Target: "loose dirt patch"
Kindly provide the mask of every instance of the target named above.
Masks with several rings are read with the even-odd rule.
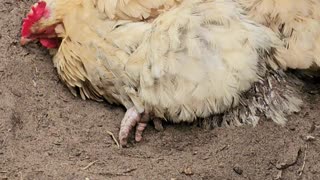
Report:
[[[0,7],[0,137],[0,180],[11,179],[98,179],[268,179],[320,179],[320,85],[309,81],[305,88],[304,107],[302,112],[291,116],[288,123],[285,127],[281,127],[270,121],[261,121],[257,127],[221,128],[207,131],[195,126],[166,124],[164,132],[157,132],[151,125],[144,134],[145,140],[138,144],[133,143],[130,148],[118,149],[107,131],[117,134],[124,110],[107,104],[90,101],[83,101],[79,98],[72,96],[67,89],[59,80],[50,58],[46,50],[37,45],[21,48],[18,41],[22,18],[29,9],[32,1],[1,0]]]

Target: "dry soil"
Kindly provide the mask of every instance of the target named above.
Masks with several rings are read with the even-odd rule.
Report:
[[[0,5],[0,174],[0,180],[13,179],[37,179],[41,180],[58,179],[74,180],[97,179],[228,179],[250,179],[254,180],[267,179],[320,179],[320,85],[315,82],[306,82],[304,89],[304,103],[303,110],[299,113],[291,116],[286,126],[282,127],[268,120],[262,121],[256,127],[246,126],[235,128],[218,128],[208,131],[195,126],[166,124],[164,132],[157,132],[151,125],[144,134],[145,140],[140,143],[131,143],[129,148],[118,149],[108,132],[114,133],[116,137],[124,111],[121,107],[115,107],[107,104],[90,101],[84,101],[77,97],[73,97],[66,87],[60,82],[47,51],[36,44],[23,47],[19,46],[19,33],[22,19],[34,1],[8,0],[1,0]]]

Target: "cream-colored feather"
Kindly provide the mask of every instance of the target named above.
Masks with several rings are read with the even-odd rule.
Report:
[[[99,11],[105,14],[111,19],[125,19],[138,20],[142,20],[155,17],[157,16],[164,11],[178,4],[180,0],[92,0],[97,8],[99,9]]]
[[[274,32],[278,33],[285,44],[285,47],[278,49],[276,58],[281,66],[285,68],[302,69],[307,69],[316,66],[320,67],[320,15],[319,11],[320,7],[320,0],[243,0],[239,0],[240,5],[244,8],[251,19],[266,26],[271,28]]]

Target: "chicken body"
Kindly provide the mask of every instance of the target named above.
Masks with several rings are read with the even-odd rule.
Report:
[[[318,0],[243,0],[239,0],[240,5],[245,9],[249,17],[256,22],[264,25],[270,28],[279,35],[285,44],[284,48],[278,48],[276,59],[283,68],[304,69],[320,69],[320,1]]]
[[[62,40],[61,44],[54,57],[54,64],[62,80],[76,96],[78,90],[83,99],[106,100],[111,103],[121,104],[128,110],[122,122],[119,136],[121,144],[126,145],[129,131],[137,124],[136,140],[141,140],[141,134],[146,125],[144,120],[150,116],[176,122],[192,122],[198,118],[205,118],[211,115],[222,113],[239,104],[241,94],[246,91],[265,73],[260,71],[265,65],[264,57],[266,53],[281,46],[281,42],[271,30],[246,18],[235,2],[226,0],[185,0],[181,2],[170,0],[149,1],[131,0],[95,0],[91,1],[85,0],[46,0],[52,15],[38,23],[46,26],[57,25],[56,32]],[[125,12],[131,3],[136,4],[132,8]],[[136,7],[140,13],[134,13]],[[153,21],[142,21],[149,18]]]
[[[139,21],[143,20],[156,18],[157,16],[170,9],[173,7],[177,6],[184,0],[91,0],[94,4],[98,11],[106,15],[109,19],[118,20],[128,20]]]

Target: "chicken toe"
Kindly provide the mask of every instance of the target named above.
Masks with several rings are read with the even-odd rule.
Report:
[[[154,118],[156,119],[153,119],[154,126],[156,130],[162,132],[160,131],[164,131],[163,125],[162,124],[162,120],[158,118]]]
[[[135,139],[138,143],[139,142],[142,140],[142,134],[147,125],[148,114],[144,114],[142,115],[133,107],[126,111],[125,115],[121,122],[121,125],[119,135],[120,142],[121,146],[126,146],[128,141],[128,138],[130,133],[134,127],[136,128],[135,135]]]
[[[147,123],[138,123],[136,127],[135,139],[138,143],[139,142],[142,140],[142,134],[144,130],[147,126]]]
[[[141,118],[141,117],[137,110],[133,107],[129,109],[128,109],[125,114],[123,119],[122,119],[120,128],[119,137],[121,146],[125,146],[127,143],[129,135],[131,131],[137,124]]]

